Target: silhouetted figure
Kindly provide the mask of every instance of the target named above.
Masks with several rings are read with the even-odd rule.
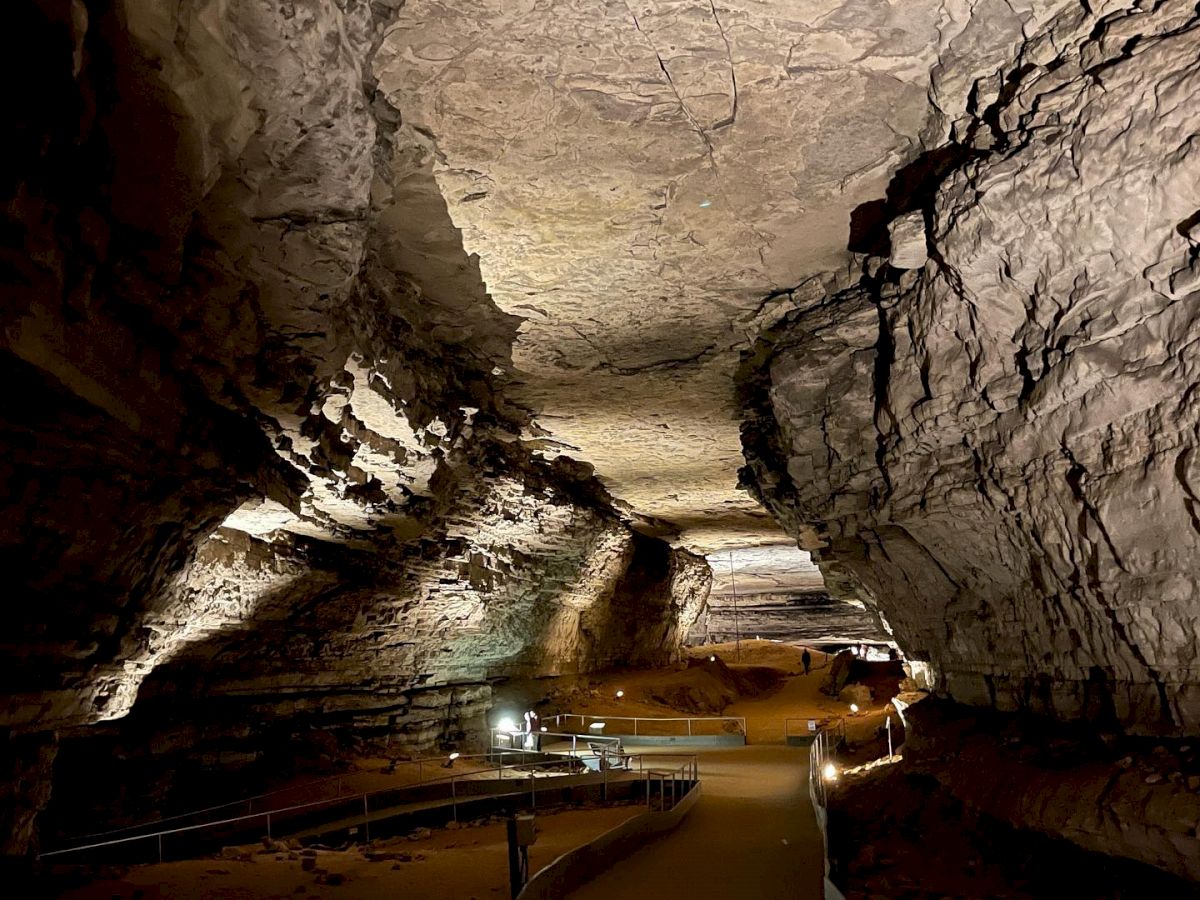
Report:
[[[812,659],[808,649],[804,649],[801,660],[804,670],[804,675],[809,675],[811,664]]]

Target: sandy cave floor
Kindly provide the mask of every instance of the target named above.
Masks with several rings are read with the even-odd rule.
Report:
[[[387,896],[460,899],[506,896],[505,830],[501,822],[457,829],[436,829],[419,840],[397,838],[342,850],[317,850],[313,871],[305,871],[303,851],[233,847],[222,857],[128,867],[59,895],[72,900],[122,900],[314,897],[362,898]],[[783,743],[785,718],[818,719],[848,715],[847,705],[818,691],[832,658],[814,650],[811,675],[802,675],[801,647],[756,640],[716,645],[689,650],[690,661],[668,670],[619,670],[576,680],[553,696],[545,709],[589,715],[650,717],[721,715],[745,717],[751,746]],[[705,848],[733,815],[755,821],[772,834],[770,847],[747,842],[743,849],[751,855],[766,851],[781,866],[801,872],[813,868],[812,854],[796,844],[808,843],[810,823],[798,824],[799,791],[807,766],[804,750],[763,747],[764,759],[739,759],[736,751],[702,753],[701,768],[710,778],[703,802],[692,814]],[[562,853],[598,835],[641,810],[637,805],[565,811],[539,815],[539,840],[530,855],[534,872]],[[371,790],[416,781],[418,770],[402,763],[388,773],[385,758],[354,759],[353,769],[340,776],[343,790]],[[846,719],[848,735],[865,759],[874,754],[871,745],[887,711],[885,690],[858,715]],[[272,802],[294,801],[334,790],[337,777],[312,785],[312,779],[299,779],[272,798]],[[696,852],[681,829],[675,855],[682,859]],[[645,875],[656,867],[655,854],[641,854],[640,870]],[[771,797],[746,792],[746,784],[758,783]],[[776,792],[771,778],[784,785]]]
[[[233,900],[256,898],[335,897],[345,900],[373,900],[385,897],[457,900],[508,897],[506,824],[499,821],[456,829],[435,829],[416,841],[402,836],[344,850],[315,850],[315,869],[304,871],[304,851],[278,852],[247,847],[234,858],[211,858],[132,867],[121,877],[97,880],[59,895],[66,900]],[[530,872],[543,868],[561,854],[601,834],[642,811],[639,804],[566,811],[538,815],[539,838],[530,851]]]
[[[546,709],[592,716],[737,716],[746,718],[749,744],[783,743],[786,718],[798,719],[791,728],[804,730],[807,720],[844,717],[848,742],[860,750],[846,758],[849,765],[876,757],[879,743],[876,735],[891,712],[894,726],[898,722],[888,702],[896,689],[894,681],[869,682],[877,696],[852,716],[848,705],[819,691],[834,656],[811,649],[812,667],[809,676],[802,675],[802,647],[765,640],[742,640],[739,654],[734,642],[689,648],[687,652],[692,667],[672,670],[621,670],[590,676],[586,687],[578,687],[553,697]],[[735,673],[751,671],[757,674],[756,683],[770,685],[753,695],[738,695],[719,670],[703,665],[711,655]],[[665,699],[692,701],[668,704]],[[625,696],[617,700],[617,690],[624,691]]]

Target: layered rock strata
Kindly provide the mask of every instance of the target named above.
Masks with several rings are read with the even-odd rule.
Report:
[[[1152,8],[1111,3],[1068,10],[1042,29],[1029,29],[1008,58],[948,56],[934,74],[935,114],[926,131],[928,152],[898,175],[881,209],[900,223],[878,233],[861,282],[790,314],[747,356],[742,385],[750,413],[743,427],[746,483],[847,588],[875,603],[910,656],[933,664],[941,691],[957,700],[1167,732],[1200,730],[1200,594],[1194,566],[1200,546],[1196,509],[1197,373],[1191,349],[1200,332],[1200,236],[1197,232],[1200,155],[1194,147],[1200,25],[1194,5],[1164,1]],[[915,213],[923,223],[923,242],[914,239]]]
[[[4,36],[4,84],[15,89],[0,191],[4,303],[0,366],[17,389],[1,420],[3,507],[0,537],[14,614],[0,643],[0,726],[6,771],[17,773],[7,852],[31,850],[34,814],[46,801],[56,733],[74,743],[98,723],[118,721],[145,702],[174,716],[156,738],[154,716],[139,717],[152,752],[167,748],[220,764],[256,756],[266,720],[387,732],[419,747],[480,718],[495,677],[670,659],[708,590],[703,561],[632,532],[585,465],[535,458],[518,439],[529,418],[503,399],[517,319],[495,307],[432,178],[433,148],[378,91],[371,61],[400,4],[362,1],[253,4],[61,1],[17,6]],[[180,722],[192,713],[242,742],[232,754]]]

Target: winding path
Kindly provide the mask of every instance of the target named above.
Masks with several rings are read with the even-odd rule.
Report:
[[[822,897],[823,861],[822,841],[807,797],[808,757],[807,748],[754,744],[747,747],[699,752],[703,793],[695,808],[674,831],[619,862],[598,878],[569,896],[573,900],[661,900],[711,898],[818,900]]]

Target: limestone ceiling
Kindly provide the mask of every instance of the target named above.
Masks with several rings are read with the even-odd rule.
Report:
[[[764,299],[844,263],[850,210],[882,194],[889,174],[911,150],[926,115],[930,68],[955,25],[954,12],[933,1],[826,0],[822,2],[521,0],[408,0],[375,58],[375,75],[406,123],[430,139],[437,149],[436,177],[468,252],[476,254],[488,289],[503,311],[523,317],[509,387],[511,399],[536,413],[532,437],[544,438],[548,453],[564,452],[591,463],[612,493],[638,513],[678,528],[682,543],[701,552],[786,540],[754,501],[736,489],[736,471],[742,462],[731,383],[739,352],[764,324],[791,307],[788,295]]]
[[[763,594],[801,589],[820,590],[824,584],[821,573],[808,552],[800,549],[793,542],[755,546],[715,552],[706,557],[713,572],[712,593],[717,596]]]

